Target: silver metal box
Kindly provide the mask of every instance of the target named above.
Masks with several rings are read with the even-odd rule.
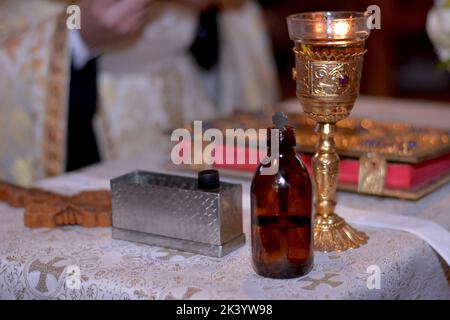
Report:
[[[197,188],[197,179],[193,178],[142,171],[135,171],[111,180],[112,204],[112,237],[116,239],[127,240],[192,252],[215,257],[221,257],[246,243],[242,228],[242,185],[221,182],[220,191],[214,192],[202,191]]]

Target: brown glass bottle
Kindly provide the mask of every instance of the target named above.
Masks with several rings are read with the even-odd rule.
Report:
[[[252,245],[252,260],[255,272],[261,276],[273,278],[292,278],[301,276],[309,272],[313,264],[312,207],[312,190],[311,181],[307,170],[303,162],[294,151],[295,143],[295,134],[292,127],[286,126],[280,129],[279,140],[279,168],[278,173],[271,175],[263,175],[260,170],[264,165],[260,164],[253,178],[251,188],[251,223]],[[271,129],[268,129],[268,154],[271,155],[270,140]]]

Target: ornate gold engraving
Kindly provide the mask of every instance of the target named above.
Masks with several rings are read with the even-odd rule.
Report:
[[[297,57],[297,69],[295,69],[295,79],[301,80],[297,82],[297,93],[301,95],[314,96],[331,96],[356,95],[358,94],[362,70],[363,55],[366,50],[352,54],[336,56],[328,54],[321,54],[317,52],[309,52],[306,54],[299,50],[293,49]]]
[[[309,95],[318,96],[343,95],[350,95],[358,93],[356,90],[359,86],[361,71],[361,63],[358,61],[344,62],[344,63],[333,61],[303,61],[299,64],[300,68],[298,72],[302,81],[300,88],[300,93]],[[351,74],[354,78],[349,78]]]
[[[385,180],[386,172],[386,160],[377,154],[370,153],[360,158],[359,175],[358,192],[373,194],[382,194],[384,189]]]

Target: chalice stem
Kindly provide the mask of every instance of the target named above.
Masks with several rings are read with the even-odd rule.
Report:
[[[314,241],[315,249],[323,252],[338,251],[345,251],[349,249],[356,248],[367,242],[368,238],[364,233],[353,228],[334,212],[336,205],[335,195],[338,182],[339,166],[340,160],[335,147],[334,137],[335,123],[319,123],[317,128],[319,135],[319,141],[316,148],[317,152],[314,157],[312,164],[316,189],[316,198],[315,207],[316,213],[314,225]]]
[[[339,167],[339,157],[336,151],[334,139],[335,123],[318,123],[319,142],[316,148],[317,152],[314,157],[312,164],[317,193],[315,207],[317,216],[319,216],[323,219],[326,219],[333,214],[336,205],[335,196],[338,181]]]

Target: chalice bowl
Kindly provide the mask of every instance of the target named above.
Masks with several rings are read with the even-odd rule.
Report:
[[[310,12],[291,15],[287,17],[287,21],[290,38],[294,41],[295,65],[293,72],[293,77],[296,82],[296,94],[306,115],[317,123],[317,130],[319,138],[312,164],[316,192],[315,199],[314,243],[316,249],[323,252],[340,251],[356,248],[368,242],[368,237],[363,233],[353,228],[335,213],[336,202],[335,198],[339,169],[339,157],[335,149],[334,132],[336,122],[349,116],[359,92],[363,61],[363,57],[366,51],[365,42],[371,30],[368,22],[369,14],[360,12]]]

